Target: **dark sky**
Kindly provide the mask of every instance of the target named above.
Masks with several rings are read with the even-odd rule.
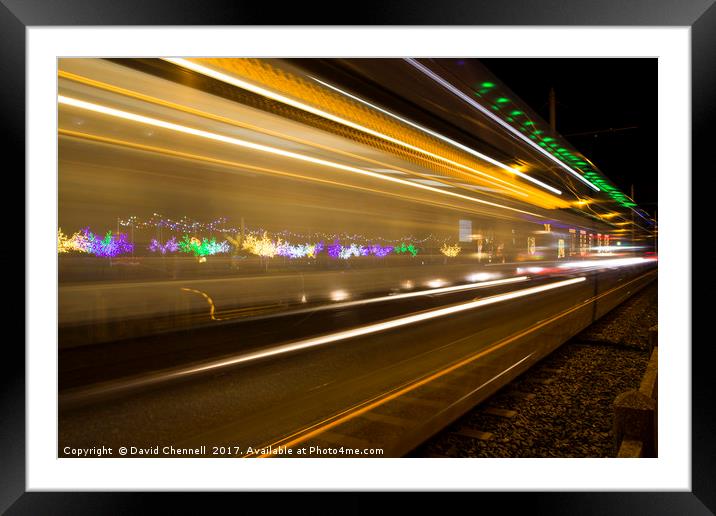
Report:
[[[547,121],[549,117],[548,97],[550,88],[555,87],[557,106],[557,131],[586,156],[628,196],[633,183],[635,199],[639,205],[653,216],[657,199],[657,59],[613,59],[593,58],[589,59],[515,58],[511,59],[484,59],[480,60],[509,88]]]

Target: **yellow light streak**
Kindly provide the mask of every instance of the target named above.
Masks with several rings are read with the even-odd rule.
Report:
[[[335,290],[330,292],[329,297],[333,303],[282,312],[282,315],[296,315],[321,311],[349,308],[376,303],[400,300],[423,296],[430,296],[469,290],[476,290],[496,286],[505,285],[523,282],[529,279],[527,276],[519,276],[504,279],[489,281],[480,281],[474,280],[469,284],[438,288],[434,288],[413,292],[403,293],[351,301],[345,301],[351,296],[348,292],[341,289]],[[235,312],[235,310],[223,310],[215,315],[224,317]],[[408,286],[402,285],[406,288],[412,288],[412,284]],[[442,285],[443,281],[439,284],[434,284],[436,287]],[[214,317],[210,315],[213,320]]]
[[[472,197],[397,178],[384,175],[355,167],[305,155],[243,140],[150,117],[80,100],[59,94],[58,99],[59,103],[119,118],[195,136],[275,155],[371,177],[390,182],[462,199],[541,218],[541,216],[537,214]]]
[[[470,97],[440,76],[413,58],[405,58],[406,61],[426,75],[430,77],[449,91],[469,104],[475,107],[484,114],[524,141],[545,156],[550,159],[596,191],[600,191],[600,188],[593,184],[580,174],[564,163],[558,158],[545,150],[505,121],[498,117],[484,106]]]
[[[497,160],[457,142],[440,134],[413,122],[351,94],[337,87],[313,77],[315,81],[344,95],[359,102],[363,103],[383,113],[420,130],[447,143],[473,155],[518,176],[558,195],[562,195],[561,191],[523,173],[527,166],[511,167]]]
[[[439,202],[403,194],[388,192],[378,189],[337,181],[308,176],[301,174],[252,165],[244,163],[214,158],[207,156],[184,152],[102,136],[64,129],[59,129],[58,133],[63,136],[77,138],[105,144],[117,145],[136,150],[161,154],[176,158],[205,162],[219,166],[264,173],[292,179],[308,181],[331,186],[346,188],[379,195],[384,195],[413,202],[419,202],[427,205],[436,206],[475,213],[481,212],[446,202]]]
[[[563,311],[526,329],[499,341],[492,346],[458,361],[440,370],[381,394],[358,405],[345,410],[311,426],[295,432],[271,444],[258,447],[258,449],[281,446],[289,448],[311,439],[332,428],[336,427],[388,402],[415,390],[504,347],[519,339],[587,306],[603,297],[611,294],[655,273],[652,271],[592,298],[576,306]],[[260,458],[270,457],[270,454],[262,454]],[[245,454],[245,459],[252,456]]]
[[[310,113],[390,142],[417,152],[472,173],[477,174],[511,187],[523,190],[515,193],[524,196],[529,195],[518,185],[502,180],[484,172],[457,162],[383,133],[374,130],[323,110],[241,79],[235,76],[229,75],[219,71],[184,58],[162,58],[165,60],[179,66],[213,78],[251,92]]]
[[[275,347],[221,360],[175,372],[172,376],[184,376],[235,365],[332,343],[385,331],[486,306],[543,292],[571,285],[585,281],[585,276],[571,279],[497,295],[436,309],[430,310],[377,323],[370,324],[338,332],[281,345]]]
[[[215,305],[212,299],[209,295],[204,292],[198,290],[187,288],[182,287],[181,290],[187,292],[195,293],[201,295],[207,302],[210,308],[210,312],[209,315],[212,320],[224,320],[221,318],[217,318],[215,315]]]
[[[419,172],[407,169],[319,143],[279,132],[242,121],[236,120],[154,97],[62,70],[58,70],[58,77],[69,80],[145,102],[168,108],[236,127],[246,129],[303,145],[319,149],[343,156],[375,165],[382,168],[390,168],[425,179],[441,182],[453,186],[442,177],[428,176]],[[520,193],[513,189],[501,186],[492,181],[480,179],[485,182],[492,184],[505,191]],[[542,207],[555,207],[552,202]]]

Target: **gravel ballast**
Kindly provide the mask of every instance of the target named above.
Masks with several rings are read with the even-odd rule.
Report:
[[[612,432],[613,402],[620,393],[630,389],[638,389],[649,359],[648,346],[648,330],[657,323],[657,285],[655,281],[555,351],[530,370],[412,453],[413,457],[614,457],[615,453]],[[507,418],[484,413],[490,407],[515,410],[517,415]],[[464,428],[493,434],[490,439],[482,440],[459,434]],[[535,394],[531,398],[516,396],[514,392]]]

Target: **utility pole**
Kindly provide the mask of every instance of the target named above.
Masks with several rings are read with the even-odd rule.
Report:
[[[553,131],[556,132],[556,97],[554,87],[551,87],[549,91],[549,109],[550,125]]]
[[[631,244],[632,242],[632,247],[635,247],[635,226],[634,211],[634,207],[632,207],[631,210],[631,221],[632,233]],[[634,186],[632,183],[630,194],[631,200],[635,202],[634,199]],[[633,251],[636,252],[636,250]]]

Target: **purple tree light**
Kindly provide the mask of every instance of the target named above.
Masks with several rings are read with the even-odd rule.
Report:
[[[370,254],[371,254],[379,258],[382,258],[393,252],[393,246],[382,246],[378,244],[373,245],[369,246]]]
[[[99,239],[87,226],[83,231],[88,243],[88,252],[100,257],[115,257],[121,254],[131,253],[134,247],[133,244],[127,241],[127,235],[123,233],[113,236],[109,230],[103,239]]]
[[[172,237],[163,245],[156,239],[152,239],[148,249],[153,252],[158,252],[162,254],[177,252],[179,250],[179,246],[176,240],[176,237]]]
[[[327,250],[328,254],[331,258],[338,259],[340,256],[341,251],[342,247],[337,239],[336,239],[333,244],[327,246]]]

